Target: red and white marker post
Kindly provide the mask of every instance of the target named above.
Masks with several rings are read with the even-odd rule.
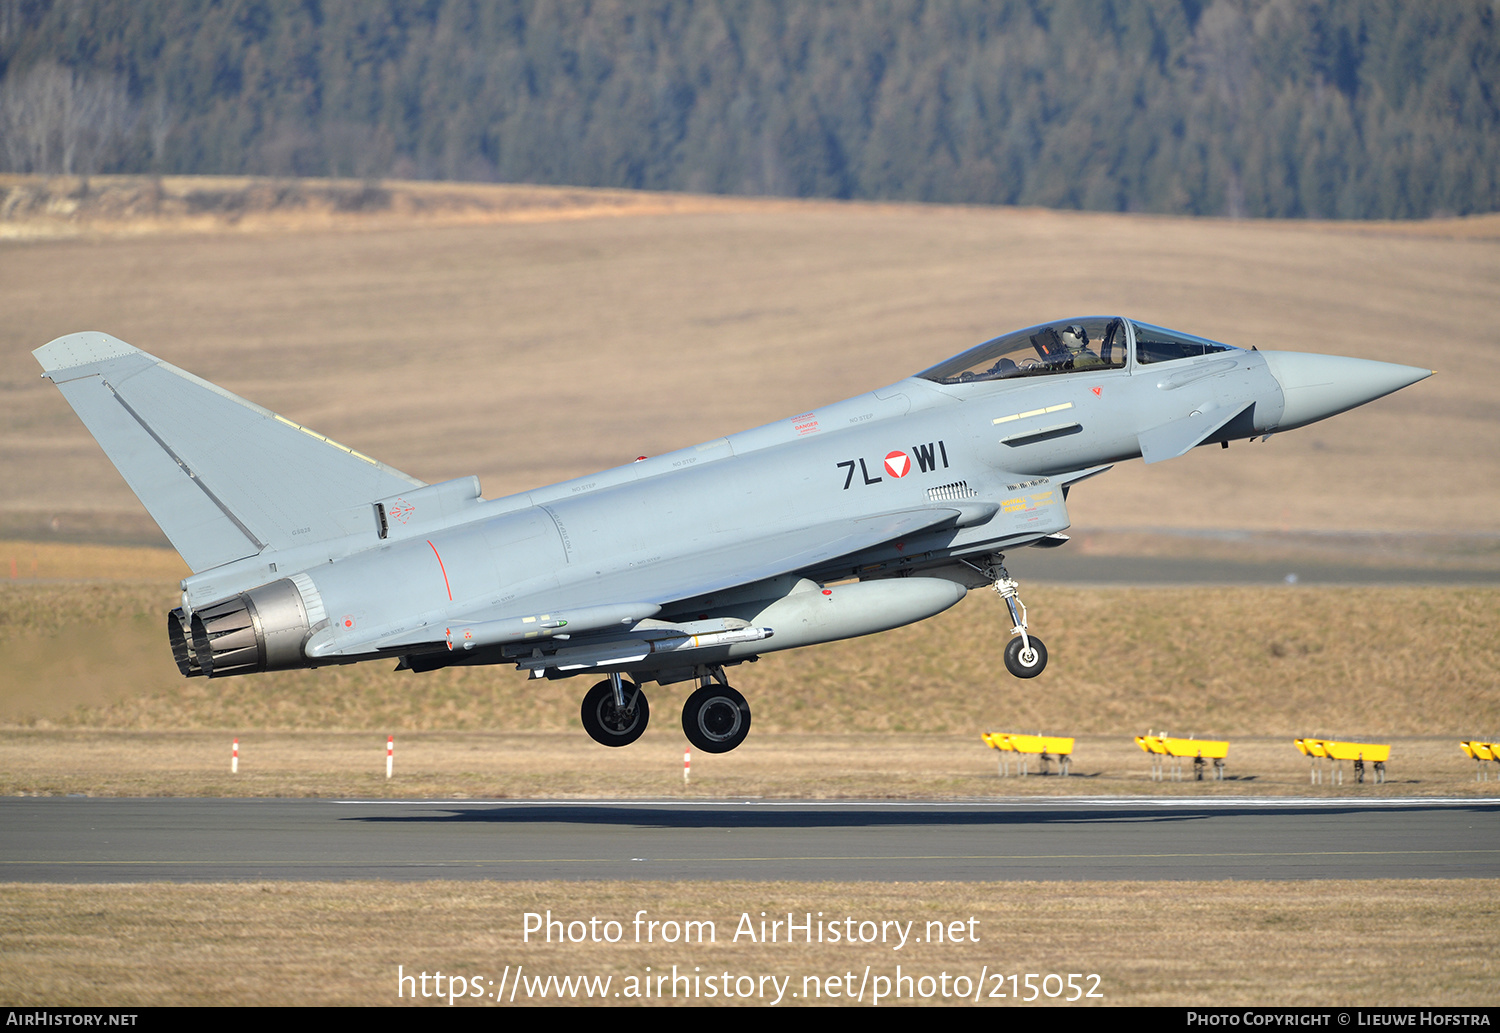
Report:
[[[388,780],[392,777],[394,740],[393,735],[388,737],[386,760],[386,777]]]
[[[238,737],[233,740],[232,751],[231,774],[237,774],[239,761]]]
[[[684,757],[684,767],[683,771],[684,777],[684,783],[688,784],[690,780],[690,748],[685,748]]]

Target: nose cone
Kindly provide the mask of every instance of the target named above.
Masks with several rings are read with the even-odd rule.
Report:
[[[1354,358],[1295,352],[1263,351],[1268,369],[1282,387],[1285,403],[1277,430],[1287,430],[1306,425],[1364,404],[1429,377],[1433,371],[1422,368]]]

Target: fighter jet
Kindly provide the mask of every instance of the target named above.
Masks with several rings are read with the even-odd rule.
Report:
[[[1065,543],[1071,487],[1130,458],[1160,463],[1194,448],[1299,428],[1429,377],[1430,370],[1353,358],[1240,348],[1120,317],[1087,317],[1036,326],[994,338],[891,386],[753,429],[548,487],[486,501],[475,476],[427,484],[102,333],[72,333],[34,351],[36,357],[193,572],[165,624],[180,673],[209,678],[384,659],[415,673],[456,665],[512,664],[536,678],[600,677],[582,697],[581,721],[597,743],[621,747],[638,739],[650,719],[644,684],[698,683],[681,712],[690,744],[712,754],[735,749],[751,729],[751,709],[724,672],[769,652],[875,633],[932,617],[984,585],[1003,596],[1012,626],[1003,661],[1013,676],[1032,679],[1047,667],[1047,648],[1032,631],[1004,557],[1013,549]]]

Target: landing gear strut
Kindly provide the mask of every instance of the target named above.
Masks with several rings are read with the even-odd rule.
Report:
[[[595,684],[586,694],[582,702],[581,717],[585,729],[596,742],[611,747],[625,746],[637,740],[646,729],[649,719],[649,706],[646,697],[639,684],[624,681],[619,673],[611,673],[608,679]]]
[[[1018,585],[1005,568],[1002,555],[996,554],[984,573],[991,578],[993,589],[1004,599],[1013,622],[1012,635],[1019,636],[1010,640],[1004,650],[1004,660],[1007,670],[1015,677],[1026,679],[1036,677],[1044,670],[1048,659],[1046,647],[1040,639],[1028,633],[1025,607],[1017,595]]]
[[[692,746],[704,752],[717,754],[731,751],[743,742],[750,730],[751,714],[747,701],[741,694],[727,684],[721,668],[715,668],[711,677],[707,675],[700,676],[700,686],[685,702],[682,714],[682,721],[684,732]]]

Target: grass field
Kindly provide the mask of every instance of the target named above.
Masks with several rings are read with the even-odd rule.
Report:
[[[999,332],[1072,314],[1120,313],[1236,344],[1352,355],[1434,368],[1432,380],[1309,429],[1150,467],[1128,462],[1069,498],[1079,553],[1304,557],[1343,549],[1341,563],[1495,569],[1500,532],[1499,369],[1500,216],[1401,224],[1276,223],[997,209],[714,198],[545,188],[205,180],[0,180],[0,187],[47,194],[24,220],[0,217],[0,555],[0,792],[302,795],[597,795],[978,796],[1045,792],[1318,793],[1288,739],[1301,733],[1396,742],[1386,795],[1484,794],[1453,740],[1500,735],[1500,590],[1489,588],[1077,588],[1028,583],[1025,597],[1054,661],[1038,683],[1015,683],[995,662],[1007,629],[987,592],[915,628],[768,658],[733,675],[755,706],[755,732],[738,753],[695,760],[693,785],[681,785],[676,687],[654,691],[655,725],[636,748],[604,752],[583,739],[574,684],[532,686],[505,670],[399,675],[376,665],[204,682],[175,674],[161,628],[184,568],[170,552],[117,546],[161,537],[28,353],[68,331],[102,329],[429,482],[477,472],[489,498],[702,441],[885,385]],[[885,955],[720,945],[716,950],[563,949],[518,945],[521,912],[733,918],[742,910],[820,910],[879,918],[980,917],[982,943],[913,957],[909,971],[1099,972],[1107,1004],[1495,1004],[1496,882],[1066,884],[256,884],[208,886],[0,886],[0,1004],[396,1004],[396,966],[492,978],[515,963],[541,974],[626,975],[669,964],[802,978],[888,962]],[[1129,736],[1150,729],[1232,740],[1228,783],[1153,785]],[[1078,735],[1078,779],[997,779],[984,728]],[[378,744],[398,735],[397,779],[384,783]],[[245,744],[241,778],[227,775],[228,737]]]
[[[84,524],[123,536],[149,534],[135,501],[53,387],[40,379],[30,350],[68,331],[102,329],[427,481],[478,473],[488,498],[604,468],[802,412],[894,381],[999,332],[1066,315],[1114,311],[1244,346],[1334,352],[1437,369],[1431,380],[1320,425],[1226,451],[1204,449],[1150,469],[1131,462],[1073,492],[1069,505],[1077,529],[1185,528],[1500,532],[1500,453],[1493,449],[1500,370],[1493,353],[1500,278],[1500,216],[1398,224],[1262,222],[933,206],[715,199],[525,187],[464,188],[439,219],[415,202],[437,188],[391,184],[392,207],[312,218],[304,205],[257,222],[254,184],[208,184],[207,193],[248,192],[230,218],[142,220],[127,234],[118,220],[64,217],[16,226],[0,247],[0,452],[0,525],[36,538]],[[104,196],[107,181],[91,181],[89,197]]]
[[[1050,993],[1065,996],[1068,973],[1101,977],[1077,983],[1104,996],[1074,1005],[1493,1005],[1500,966],[1492,946],[1497,903],[1493,879],[1406,882],[984,883],[424,883],[0,886],[0,1000],[15,1006],[66,1001],[80,1005],[449,1005],[444,998],[410,998],[435,984],[417,984],[398,999],[397,974],[437,973],[480,979],[480,991],[492,994],[505,976],[612,977],[607,1003],[644,1003],[611,996],[648,975],[731,976],[732,984],[765,989],[766,997],[664,1001],[669,1004],[771,1004],[770,974],[784,981],[784,1005],[807,1003],[817,977],[825,1003],[843,1004],[870,972],[895,986],[897,964],[913,980],[902,1004],[952,1004],[955,976],[980,989],[981,1005],[1013,1006],[1011,973],[1023,998],[1059,1003],[1024,987],[1030,972]],[[963,921],[964,941],[892,946],[733,941],[742,914],[758,924],[760,913],[914,923],[919,937],[929,921]],[[521,941],[525,913],[620,922],[626,931],[640,909],[651,919],[713,921],[713,944],[551,944]]]
[[[374,729],[364,732],[165,732],[50,730],[0,730],[0,795],[299,797],[375,799],[852,799],[963,800],[1045,796],[1171,797],[1290,797],[1383,799],[1417,797],[1500,798],[1500,777],[1489,764],[1490,781],[1476,781],[1476,765],[1462,754],[1453,737],[1387,737],[1393,749],[1386,782],[1357,784],[1351,764],[1342,765],[1342,783],[1325,767],[1319,784],[1290,737],[1233,737],[1223,781],[1214,781],[1212,767],[1196,782],[1191,761],[1182,764],[1178,780],[1152,781],[1150,760],[1127,736],[1082,736],[1075,743],[1071,776],[1040,776],[1036,758],[1030,758],[1030,776],[1020,777],[1013,754],[1007,775],[999,773],[999,754],[984,745],[978,734],[823,734],[755,731],[746,746],[727,755],[692,754],[691,781],[682,778],[685,741],[670,710],[632,747],[612,752],[597,747],[580,731],[396,733],[394,778],[385,779],[386,734]],[[230,774],[231,739],[238,739],[239,773]]]
[[[725,757],[697,757],[697,780],[685,788],[679,775],[683,740],[675,720],[686,686],[651,687],[655,721],[639,745],[619,752],[595,748],[582,732],[576,706],[585,681],[532,683],[508,667],[457,669],[414,675],[385,663],[217,680],[182,679],[171,663],[162,626],[179,561],[166,550],[0,541],[0,563],[8,556],[29,576],[0,582],[0,792],[124,795],[348,795],[463,796],[712,795],[953,797],[1024,793],[1331,793],[1308,786],[1308,767],[1289,740],[1302,735],[1398,743],[1389,784],[1360,790],[1373,795],[1491,794],[1500,782],[1477,782],[1456,740],[1500,738],[1500,588],[1410,588],[1397,609],[1387,588],[1274,587],[1088,588],[1036,585],[1027,598],[1057,662],[1036,682],[1017,682],[997,666],[998,645],[1008,636],[998,598],[981,591],[935,619],[882,635],[768,656],[732,673],[752,702],[756,730],[745,748]],[[1132,736],[1152,730],[1235,742],[1227,782],[1154,784]],[[1039,731],[1080,737],[1075,779],[998,780],[996,758],[977,738],[985,730]],[[385,735],[401,739],[400,778],[388,784],[380,777]],[[238,779],[227,774],[226,743],[242,737],[245,763]]]
[[[1057,734],[1127,736],[1152,728],[1204,737],[1318,734],[1351,739],[1387,736],[1487,737],[1500,728],[1500,588],[1408,588],[1396,607],[1387,588],[1274,587],[1090,588],[1036,585],[1026,594],[1034,623],[1056,662],[1034,683],[1008,677],[996,657],[1009,632],[998,597],[981,590],[937,618],[881,635],[767,656],[733,671],[734,681],[750,695],[758,732],[975,734],[987,728],[1046,729]],[[380,663],[224,679],[182,679],[170,662],[162,624],[176,593],[172,581],[137,576],[177,562],[158,550],[0,543],[0,561],[6,552],[55,576],[0,581],[0,639],[9,660],[0,670],[0,721],[15,727],[115,728],[148,731],[211,729],[445,731],[554,731],[576,728],[580,680],[534,683],[509,668],[458,668],[417,675]],[[653,688],[659,714],[669,715],[684,686]],[[85,569],[127,576],[76,580],[60,575]]]

